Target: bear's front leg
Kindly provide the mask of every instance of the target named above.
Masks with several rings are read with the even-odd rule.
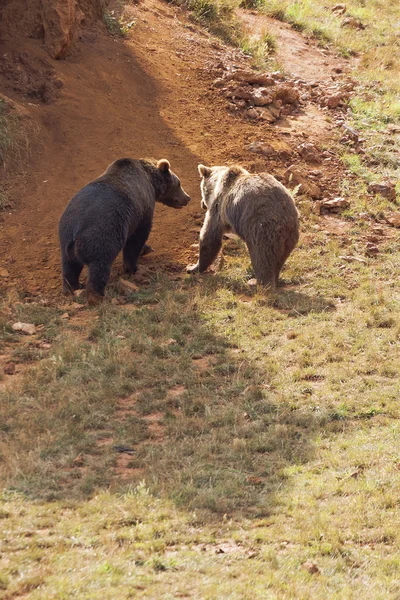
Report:
[[[133,235],[128,238],[123,249],[123,265],[125,273],[135,274],[137,271],[137,261],[145,246],[151,229],[151,219],[143,219]]]
[[[206,215],[204,223],[200,233],[200,240],[199,259],[196,265],[188,265],[187,272],[191,274],[198,272],[202,273],[211,265],[217,256],[221,248],[223,231],[222,225],[218,214],[216,213],[212,214],[209,210]]]
[[[186,269],[186,272],[189,274],[194,274],[198,272],[199,270],[199,262],[198,262],[194,265],[188,265]]]

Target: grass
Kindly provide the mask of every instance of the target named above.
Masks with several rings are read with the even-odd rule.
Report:
[[[26,149],[27,140],[22,138],[18,117],[14,113],[10,105],[0,98],[0,164],[3,169],[7,168],[7,164],[20,157],[22,152]],[[2,185],[0,185],[0,212],[11,206],[6,191]]]
[[[395,599],[400,596],[399,450],[400,340],[400,241],[396,229],[375,233],[370,222],[354,219],[359,209],[378,216],[394,206],[384,199],[366,197],[366,188],[380,170],[384,178],[397,172],[385,127],[396,122],[396,103],[387,103],[389,87],[353,99],[353,120],[366,138],[367,156],[345,151],[342,158],[355,178],[344,183],[347,194],[354,194],[355,210],[347,215],[352,227],[341,235],[332,235],[303,201],[302,237],[282,274],[286,285],[270,296],[246,284],[253,274],[243,243],[230,240],[224,244],[225,266],[220,273],[175,281],[166,274],[152,275],[150,283],[128,297],[125,307],[111,303],[119,294],[111,284],[106,303],[99,309],[71,307],[69,319],[63,319],[63,310],[11,297],[0,309],[0,353],[24,371],[11,377],[12,384],[0,389],[0,599],[49,600],[53,598],[187,598],[244,600],[287,599]],[[37,332],[31,339],[13,331],[11,325],[17,320],[36,324]],[[371,235],[378,236],[378,256],[368,257],[367,243]],[[299,10],[317,10],[317,4],[304,2],[291,10],[300,23]],[[293,4],[281,2],[282,19]],[[355,39],[366,34],[369,28],[351,33]],[[328,28],[325,38],[340,43]],[[342,256],[363,258],[365,262],[349,261]],[[317,23],[323,29],[331,12]],[[369,23],[366,12],[354,15]],[[0,370],[0,385],[9,380]]]
[[[390,126],[399,124],[400,112],[399,96],[400,92],[400,72],[398,62],[392,58],[397,55],[399,50],[399,41],[396,33],[400,19],[400,3],[390,0],[374,0],[368,3],[354,0],[345,3],[346,9],[344,14],[332,9],[338,4],[335,0],[330,0],[326,2],[282,0],[259,1],[256,7],[262,12],[279,19],[287,21],[295,28],[317,38],[322,45],[337,49],[345,57],[355,57],[353,71],[353,75],[359,82],[357,94],[351,101],[352,112],[348,123],[360,132],[360,137],[364,138],[363,147],[365,154],[362,160],[363,173],[357,172],[365,182],[378,181],[389,178],[397,181],[400,175],[399,166],[398,148],[400,137],[397,130],[390,131]],[[360,28],[346,25],[345,18],[353,18],[362,24]],[[357,188],[346,181],[344,185],[345,191],[350,185],[351,195],[357,195]]]
[[[398,240],[383,240],[378,258],[366,259],[368,264],[343,262],[342,254],[365,256],[365,226],[356,224],[348,235],[339,237],[315,230],[312,219],[303,225],[303,241],[290,259],[283,276],[289,287],[272,296],[250,291],[245,281],[253,274],[241,242],[225,242],[225,267],[218,275],[172,281],[165,275],[154,276],[150,284],[131,296],[126,307],[107,303],[98,310],[84,309],[65,323],[56,309],[21,302],[2,327],[5,349],[19,344],[7,324],[16,318],[45,326],[39,335],[53,343],[51,347],[13,386],[3,391],[0,409],[0,466],[4,492],[0,505],[3,545],[0,568],[4,599],[28,593],[29,598],[155,597],[176,598],[355,598],[362,590],[365,598],[396,598],[400,590],[394,574],[399,565],[398,476],[400,296],[398,290],[400,248]],[[131,448],[132,456],[116,453],[115,446]],[[319,572],[312,575],[309,565],[316,565]],[[117,293],[111,286],[109,299]]]

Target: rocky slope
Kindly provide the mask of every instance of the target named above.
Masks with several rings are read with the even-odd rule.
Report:
[[[1,0],[0,5],[0,22],[2,39],[7,36],[20,36],[43,40],[44,46],[51,57],[55,59],[64,58],[68,53],[82,26],[85,22],[101,16],[104,5],[104,0]]]

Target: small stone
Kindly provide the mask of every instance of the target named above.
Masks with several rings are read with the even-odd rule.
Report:
[[[122,290],[122,291],[129,292],[137,292],[140,288],[135,284],[129,281],[124,279],[120,279],[119,281],[119,285]]]
[[[73,462],[74,466],[80,467],[83,466],[84,462],[83,456],[80,453],[74,460]]]
[[[36,332],[36,328],[34,324],[25,323],[21,322],[17,322],[12,325],[12,329],[15,331],[19,331],[23,333],[28,335],[32,335]]]
[[[8,375],[12,375],[15,373],[16,365],[14,362],[9,362],[5,364],[3,369],[4,373]]]
[[[366,26],[361,20],[351,16],[345,18],[342,22],[341,26],[344,27],[350,27],[356,29],[365,30]]]
[[[260,118],[260,116],[256,109],[252,108],[248,110],[247,109],[246,115],[251,119],[256,119]]]
[[[344,255],[340,255],[339,258],[346,261],[347,262],[359,262],[365,264],[366,264],[367,261],[364,259],[359,257],[348,255],[350,256]]]
[[[271,86],[275,85],[275,80],[270,75],[264,74],[259,74],[255,72],[243,70],[239,70],[234,72],[226,77],[227,80],[233,80],[238,81],[245,82],[249,84],[254,84],[266,86]]]
[[[302,567],[311,574],[318,574],[321,572],[320,571],[317,565],[311,561],[306,561],[306,562],[302,564]]]
[[[278,117],[274,116],[273,112],[271,110],[272,105],[269,107],[265,107],[261,109],[259,114],[260,118],[272,124],[275,123]]]
[[[308,178],[307,175],[302,173],[299,168],[294,165],[292,165],[285,171],[284,176],[284,181],[292,187],[300,186],[299,191],[300,194],[304,193],[308,195],[312,198],[317,199],[321,198],[322,194],[321,188],[315,183]]]
[[[274,149],[271,145],[267,144],[257,141],[256,141],[249,144],[248,149],[252,152],[262,154],[266,156],[271,156],[276,153]]]
[[[313,212],[319,216],[320,214],[321,216],[321,205],[322,205],[321,201],[317,200],[313,205]]]
[[[320,153],[316,146],[311,143],[308,142],[301,144],[298,148],[300,154],[305,161],[309,163],[317,163],[317,164],[321,163],[321,158]]]
[[[388,213],[385,215],[385,219],[387,223],[394,227],[399,228],[400,228],[400,212],[394,212],[392,213]]]
[[[246,283],[251,287],[253,287],[257,286],[257,279],[255,278],[253,278],[251,279]]]
[[[341,3],[343,4],[336,4],[331,10],[336,13],[339,14],[343,14],[345,13],[347,9],[346,4],[345,4]]]
[[[66,312],[62,314],[60,318],[63,319],[67,320],[68,318],[69,320],[69,314],[70,313]]]
[[[2,268],[0,268],[0,277],[9,277],[9,273],[6,269]]]
[[[396,201],[396,188],[394,183],[390,181],[385,181],[387,182],[369,184],[368,188],[368,192],[372,194],[379,195],[386,198],[391,201]]]
[[[284,84],[278,86],[274,92],[274,101],[281,100],[283,104],[289,104],[295,106],[299,104],[300,95],[297,89],[291,84]]]
[[[339,212],[348,208],[350,205],[349,201],[344,198],[338,197],[336,198],[322,201],[321,206],[321,208],[325,209],[331,212]]]
[[[329,109],[333,109],[338,107],[340,105],[346,100],[348,99],[348,96],[344,94],[340,93],[329,96],[326,100],[325,104]]]
[[[368,256],[372,256],[378,254],[379,252],[379,247],[371,242],[368,242],[366,245],[366,253]]]

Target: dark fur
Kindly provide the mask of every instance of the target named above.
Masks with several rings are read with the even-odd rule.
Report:
[[[89,266],[89,276],[87,288],[89,303],[95,303],[101,300],[110,275],[111,266],[120,251],[123,250],[124,272],[135,273],[137,269],[137,259],[143,250],[151,229],[155,205],[155,201],[179,209],[191,200],[181,187],[179,179],[170,169],[168,161],[164,159],[160,161],[124,158],[116,161],[110,165],[103,175],[85,186],[72,198],[61,217],[59,225],[59,234],[62,258],[63,288],[64,293],[70,293],[79,288],[79,278],[84,264]]]
[[[273,177],[266,173],[252,175],[240,167],[217,167],[209,168],[199,164],[199,171],[201,175],[202,204],[207,210],[206,216],[200,235],[200,248],[198,264],[188,268],[188,272],[204,272],[216,257],[221,247],[223,234],[229,231],[236,233],[247,245],[257,280],[262,284],[272,288],[277,285],[280,272],[286,260],[299,240],[299,221],[298,212],[290,193]]]

